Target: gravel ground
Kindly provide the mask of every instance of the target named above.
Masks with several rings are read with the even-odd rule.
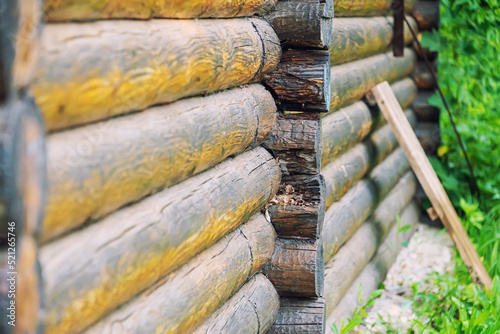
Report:
[[[387,323],[391,323],[393,329],[398,329],[398,333],[406,333],[410,326],[410,320],[415,317],[411,308],[411,302],[406,298],[411,291],[411,283],[424,282],[428,274],[435,271],[441,273],[453,270],[453,244],[448,234],[444,231],[421,224],[411,239],[407,247],[402,250],[398,256],[396,261],[389,271],[384,283],[385,289],[380,297],[369,311],[365,320],[368,325],[359,327],[357,332],[366,333],[386,333],[386,328],[380,322],[380,316]]]

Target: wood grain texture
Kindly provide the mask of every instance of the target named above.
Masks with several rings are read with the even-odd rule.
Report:
[[[429,98],[435,93],[433,92],[420,91],[417,96],[412,105],[412,109],[413,109],[419,121],[428,122],[439,122],[440,109],[434,106],[429,103]]]
[[[292,239],[278,239],[273,255],[269,264],[264,268],[264,273],[274,285],[280,296],[291,297],[305,297],[309,298],[320,297],[323,295],[324,279],[324,269],[323,248],[321,240],[311,241]]]
[[[0,107],[0,233],[0,239],[8,237],[7,223],[13,220],[16,224],[16,231],[19,237],[23,234],[34,235],[38,233],[43,217],[47,187],[45,137],[45,131],[41,117],[32,99],[26,97],[19,100],[12,99],[2,108]]]
[[[427,30],[438,29],[440,21],[440,1],[428,0],[419,0],[411,14],[415,19],[418,24],[419,29],[423,31]]]
[[[411,197],[406,196],[406,203],[396,197],[397,205],[387,201],[383,201],[376,210],[374,216],[369,218],[344,245],[326,266],[325,271],[325,298],[327,306],[326,311],[327,314],[331,313],[338,304],[349,288],[351,284],[373,256],[380,245],[384,240],[399,217],[401,226],[411,225],[418,220],[420,213],[419,207],[415,204],[409,204]]]
[[[318,113],[303,112],[305,113],[292,113],[288,114],[280,113],[278,114],[276,124],[266,139],[263,143],[263,146],[274,151],[299,150],[314,150],[319,151],[321,148],[321,120]]]
[[[436,88],[436,83],[433,78],[431,73],[425,62],[426,61],[419,61],[412,75],[412,76],[416,83],[419,89],[424,90],[432,90]],[[436,59],[430,64],[435,74],[437,75],[437,61]]]
[[[125,116],[48,136],[49,187],[50,191],[43,228],[42,240],[46,241],[83,224],[89,220],[94,220],[122,206],[180,182],[211,167],[228,157],[242,153],[245,149],[259,145],[274,127],[276,119],[276,108],[272,96],[260,85],[255,84],[247,87],[238,88],[204,97],[184,100],[168,105],[151,108],[143,112]]]
[[[280,179],[280,170],[275,160],[264,148],[258,148],[228,160],[203,173],[114,213],[89,227],[42,247],[40,257],[44,278],[48,305],[45,322],[48,334],[81,330],[152,284],[164,275],[170,272],[244,222],[261,209],[276,193]],[[258,258],[254,253],[254,262]]]
[[[279,297],[272,283],[263,274],[256,274],[236,293],[215,312],[200,325],[193,333],[196,334],[206,334],[210,333],[217,334],[232,334],[237,333],[260,334],[266,333],[273,324],[277,316],[280,305]]]
[[[275,322],[268,333],[273,334],[310,334],[322,334],[325,330],[325,302],[324,298],[314,298],[310,299],[300,298],[280,298],[280,308]]]
[[[278,192],[267,207],[267,211],[271,221],[277,233],[280,238],[291,238],[315,240],[319,238],[322,229],[325,210],[325,182],[322,175],[299,175],[295,176],[286,176],[282,178]]]
[[[393,19],[389,17],[358,18],[336,18],[332,20],[332,41],[329,48],[330,54],[331,64],[336,65],[386,52],[390,47],[393,36]],[[413,39],[409,30],[405,25],[404,38],[406,44],[410,43]],[[408,21],[412,24],[412,28],[417,32],[417,24],[413,18],[407,17]]]
[[[330,44],[332,32],[332,19],[334,15],[333,0],[287,0],[283,1],[278,1],[275,7],[269,14],[265,16],[275,30],[281,42],[284,47],[290,47],[322,49],[327,49]]]
[[[277,68],[272,72],[265,76],[265,83],[274,93],[277,98],[278,105],[285,110],[290,111],[315,111],[323,112],[328,111],[330,104],[330,59],[327,51],[319,51],[289,50],[284,52],[279,63]]]
[[[437,155],[437,150],[441,145],[441,140],[440,127],[439,123],[428,123],[420,122],[415,128],[415,133],[418,139],[420,144],[424,150],[427,155]]]
[[[125,305],[104,318],[88,329],[85,333],[183,333],[190,332],[200,325],[229,298],[270,259],[275,243],[275,236],[272,226],[263,216],[259,214],[246,224],[228,235],[217,243],[191,260],[183,266]]]
[[[414,195],[416,184],[415,178],[413,174],[409,172],[399,179],[397,174],[390,170],[383,169],[376,173],[378,174],[383,172],[390,175],[394,174],[391,180],[390,177],[384,178],[390,182],[380,183],[372,182],[370,178],[358,182],[342,199],[331,206],[325,215],[325,219],[322,238],[324,245],[324,254],[325,262],[330,261],[342,245],[346,242],[374,211],[379,203],[382,199],[378,193],[388,193],[384,188],[391,189],[387,197],[395,193],[401,196],[406,195],[409,199]]]
[[[386,14],[391,8],[392,0],[334,0],[335,15],[336,17],[351,16],[376,16]],[[405,12],[410,13],[415,6],[416,0],[406,0],[405,3]]]
[[[99,19],[140,19],[163,18],[226,18],[248,16],[267,13],[275,4],[277,0],[229,0],[231,1],[219,0],[208,1],[190,0],[177,1],[163,0],[159,1],[109,0],[97,1],[75,0],[45,0],[44,8],[45,12],[45,19],[50,22],[79,21],[85,21]]]
[[[384,115],[394,132],[409,161],[411,166],[415,173],[436,212],[440,218],[457,247],[462,258],[470,271],[473,278],[476,283],[484,285],[486,289],[491,289],[492,281],[489,275],[465,230],[448,196],[427,157],[410,125],[404,116],[402,116],[402,111],[388,83],[384,82],[373,89],[372,93],[377,101]]]
[[[330,113],[351,104],[361,99],[369,90],[382,81],[394,82],[407,76],[413,71],[416,61],[415,53],[410,49],[406,47],[404,57],[396,58],[392,54],[392,52],[378,55],[344,64],[331,67],[331,84]]]
[[[41,53],[31,90],[44,116],[48,129],[53,130],[90,122],[133,111],[140,110],[152,105],[171,102],[181,98],[213,92],[260,80],[264,74],[273,71],[279,61],[281,52],[278,38],[267,22],[259,19],[234,19],[230,20],[198,20],[108,21],[91,23],[46,25],[41,40]]]
[[[361,285],[361,298],[366,301],[372,292],[376,290],[384,278],[397,256],[402,247],[403,242],[409,239],[413,232],[418,222],[418,215],[413,217],[410,223],[412,227],[407,231],[400,233],[397,225],[393,226],[389,234],[383,243],[378,249],[375,255],[358,276],[351,285],[347,292],[338,304],[327,317],[326,323],[328,324],[327,329],[327,334],[333,334],[330,328],[332,323],[336,323],[338,327],[341,322],[341,318],[345,318],[351,316],[355,308],[359,306],[359,290]]]

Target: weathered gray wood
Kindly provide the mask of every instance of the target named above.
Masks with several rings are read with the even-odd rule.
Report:
[[[37,234],[43,215],[47,190],[45,135],[45,131],[41,117],[32,99],[26,97],[21,100],[11,99],[0,110],[0,238],[6,238],[8,230],[7,222],[12,221],[16,223],[16,233],[20,238],[22,233],[33,235]]]
[[[390,11],[392,3],[392,0],[334,0],[335,15],[336,17],[351,16],[378,16],[383,15]],[[417,0],[406,0],[405,3],[405,12],[410,13],[413,9]]]
[[[405,78],[405,79],[395,82],[391,86],[402,108],[405,109],[409,107],[415,99],[417,95],[418,88],[414,81],[410,78]]]
[[[274,253],[270,262],[265,268],[264,273],[274,285],[280,296],[291,297],[306,297],[310,298],[322,296],[324,283],[324,269],[323,248],[321,240],[314,241],[291,239],[278,239]]]
[[[143,112],[117,118],[48,136],[49,197],[43,228],[42,240],[46,241],[83,224],[89,220],[95,220],[121,207],[186,179],[211,167],[228,157],[242,153],[245,149],[259,145],[274,127],[277,113],[272,95],[260,85],[256,84],[246,87],[238,88],[201,98],[195,98],[179,101],[168,105],[151,108]]]
[[[415,129],[415,133],[426,154],[429,155],[435,155],[437,152],[437,150],[441,144],[440,128],[439,124],[435,123],[418,123]]]
[[[351,284],[373,256],[380,245],[384,240],[399,217],[401,226],[411,225],[418,220],[420,213],[419,207],[415,204],[409,204],[412,198],[405,195],[405,201],[394,197],[390,198],[400,203],[395,204],[385,200],[378,207],[373,216],[368,219],[344,245],[326,266],[325,271],[325,298],[327,306],[327,314],[331,313],[340,301],[349,288]]]
[[[110,314],[88,329],[85,333],[152,333],[156,332],[169,333],[181,333],[190,332],[200,325],[229,298],[270,259],[275,243],[275,235],[271,224],[267,222],[263,216],[259,214],[249,222],[227,236],[214,245],[191,260],[182,267],[119,309]]]
[[[380,201],[379,194],[385,192],[385,188],[392,189],[388,196],[396,192],[401,195],[401,189],[404,189],[403,194],[411,198],[415,192],[416,182],[414,174],[409,172],[399,179],[395,173],[390,183],[378,184],[369,179],[360,181],[339,201],[333,204],[326,213],[325,216],[322,238],[324,245],[324,256],[326,263],[336,254],[338,250],[354,233],[373,212]],[[383,172],[391,174],[393,171],[384,169]]]
[[[43,29],[41,54],[31,91],[41,109],[50,130],[58,129],[99,120],[132,111],[141,110],[156,104],[172,102],[181,98],[209,93],[258,81],[277,66],[281,51],[278,38],[270,25],[262,19],[246,19],[218,20],[197,20],[105,21],[90,23],[48,25]]]
[[[331,163],[325,166],[321,172],[325,179],[326,197],[326,207],[327,209],[336,201],[340,200],[349,189],[366,174],[367,171],[384,160],[393,150],[397,145],[396,139],[388,125],[386,125],[375,132],[363,142],[358,144],[343,154],[338,157]],[[408,110],[406,113],[411,123],[415,126],[416,120],[412,111]]]
[[[413,103],[412,107],[419,121],[430,122],[436,122],[439,120],[439,116],[440,112],[439,108],[432,105],[428,102],[429,98],[435,93],[433,92],[424,92],[420,91],[417,96]]]
[[[331,82],[330,113],[358,101],[380,82],[385,81],[393,82],[403,78],[410,74],[414,68],[416,60],[415,54],[411,49],[406,48],[404,57],[396,58],[392,55],[392,52],[378,55],[344,64],[331,67]]]
[[[404,242],[410,238],[418,222],[418,214],[411,223],[412,228],[405,232],[399,232],[398,226],[395,225],[375,255],[352,284],[347,292],[335,308],[327,317],[326,323],[327,333],[332,334],[331,328],[331,324],[335,323],[340,327],[341,320],[351,316],[355,308],[359,306],[359,293],[360,285],[362,290],[361,299],[367,301],[371,293],[377,289],[379,284],[384,278],[388,270],[395,260]]]
[[[48,330],[56,333],[85,328],[104,314],[112,310],[152,284],[164,275],[178,267],[197,253],[211,245],[227,233],[246,221],[263,207],[276,193],[280,179],[280,171],[275,159],[263,148],[258,148],[227,160],[211,169],[179,184],[105,217],[97,223],[42,247],[40,257],[44,278],[47,300],[46,325]],[[254,263],[258,259],[254,253]]]
[[[271,201],[267,208],[270,219],[277,233],[280,238],[292,238],[316,240],[321,234],[325,210],[325,182],[322,175],[300,175],[302,176],[283,177],[278,191],[276,195]]]
[[[321,140],[320,136],[321,130],[321,121],[318,113],[307,113],[295,113],[287,114],[279,113],[277,119],[276,124],[263,144],[263,146],[274,151],[297,149],[306,150],[315,150],[319,151],[321,147]]]
[[[327,51],[317,51],[289,50],[284,52],[276,69],[265,76],[265,83],[274,93],[277,98],[277,104],[285,110],[292,111],[311,111],[324,112],[329,110],[330,104],[330,59]]]
[[[309,299],[301,298],[280,298],[280,308],[275,322],[268,333],[273,334],[309,334],[320,334],[324,333],[325,327],[325,300],[322,298]]]
[[[332,20],[332,41],[329,48],[330,54],[331,64],[336,65],[386,52],[390,47],[393,36],[393,19],[390,17],[384,17],[362,18],[357,17],[355,18],[336,18]],[[409,30],[405,25],[404,36],[405,43],[410,43],[413,39]],[[413,18],[407,17],[415,32],[417,30],[417,24]]]
[[[432,90],[436,88],[436,84],[430,71],[425,61],[419,61],[412,75],[412,76],[416,83],[419,89],[426,90]],[[435,60],[430,64],[435,74],[437,75],[437,61]]]
[[[411,14],[415,19],[418,24],[419,29],[423,31],[426,30],[438,29],[440,21],[440,1],[430,0],[419,0]]]
[[[215,312],[208,318],[192,333],[197,334],[205,334],[209,333],[218,334],[232,334],[237,333],[260,334],[266,333],[273,324],[277,316],[280,305],[279,297],[272,283],[263,274],[256,274],[246,284]]]
[[[332,30],[332,19],[334,15],[333,4],[333,0],[286,0],[282,1],[278,1],[273,10],[265,16],[275,30],[281,42],[284,47],[290,47],[322,49],[327,49],[330,45]]]
[[[85,21],[99,19],[115,19],[119,18],[130,19],[173,18],[226,18],[246,16],[251,16],[255,14],[264,14],[270,11],[272,7],[276,4],[276,0],[256,0],[252,1],[244,0],[231,1],[219,0],[205,1],[195,0],[173,1],[164,0],[162,1],[144,1],[122,0],[118,3],[109,0],[105,0],[97,2],[91,2],[84,0],[45,0],[45,19],[51,22],[72,21]]]

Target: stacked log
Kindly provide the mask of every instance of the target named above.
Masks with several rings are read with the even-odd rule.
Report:
[[[378,16],[386,14],[391,10],[392,2],[391,0],[334,0],[335,15],[340,17],[347,16]],[[415,6],[415,0],[408,0],[405,4],[405,11],[410,12]]]
[[[288,49],[283,54],[276,70],[265,76],[265,85],[271,90],[280,111],[276,126],[264,144],[278,160],[283,176],[278,192],[267,207],[267,213],[279,237],[275,251],[264,273],[274,285],[281,298],[281,305],[275,324],[270,328],[271,333],[300,332],[311,330],[322,333],[324,329],[324,311],[323,288],[324,266],[321,233],[325,209],[325,182],[320,174],[321,162],[321,113],[330,110],[331,79],[329,51],[325,51],[331,44],[333,8],[333,0],[292,0],[279,1],[275,9],[267,17],[277,32],[283,47]]]
[[[214,92],[260,80],[265,74],[275,69],[280,57],[279,41],[271,26],[261,19],[247,18],[228,20],[199,20],[103,21],[92,23],[70,23],[46,26],[42,33],[40,58],[32,85],[31,91],[44,116],[48,130],[55,130],[108,118],[120,114],[144,109],[155,104],[172,102],[181,98]]]
[[[214,168],[114,213],[87,228],[48,244],[41,249],[40,260],[44,277],[47,306],[45,324],[48,333],[54,333],[81,330],[148,287],[241,224],[257,212],[275,195],[280,179],[280,170],[275,160],[264,148],[258,148],[226,161]],[[263,266],[265,262],[257,261],[258,257],[254,254],[254,261]]]

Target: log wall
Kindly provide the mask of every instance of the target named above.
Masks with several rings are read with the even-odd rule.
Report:
[[[330,0],[134,1],[24,0],[8,2],[7,11],[0,11],[0,104],[1,174],[0,214],[4,220],[18,220],[20,255],[16,263],[19,273],[19,329],[24,333],[324,333],[341,317],[353,311],[352,299],[359,282],[366,284],[365,294],[382,279],[398,251],[386,252],[388,245],[410,236],[397,234],[396,216],[410,226],[418,222],[420,211],[412,201],[418,184],[401,149],[374,102],[366,95],[378,82],[389,81],[406,115],[422,142],[430,147],[438,139],[436,110],[427,102],[434,84],[406,26],[404,34],[406,47],[403,57],[394,57],[391,50],[393,36],[391,0]],[[406,14],[415,31],[437,27],[434,0],[407,1]],[[3,49],[10,33],[30,37]],[[8,245],[8,225],[1,225],[0,246]],[[7,301],[5,289],[0,285],[1,302]],[[6,275],[7,269],[2,257],[0,275]],[[3,321],[3,332],[12,332]]]

